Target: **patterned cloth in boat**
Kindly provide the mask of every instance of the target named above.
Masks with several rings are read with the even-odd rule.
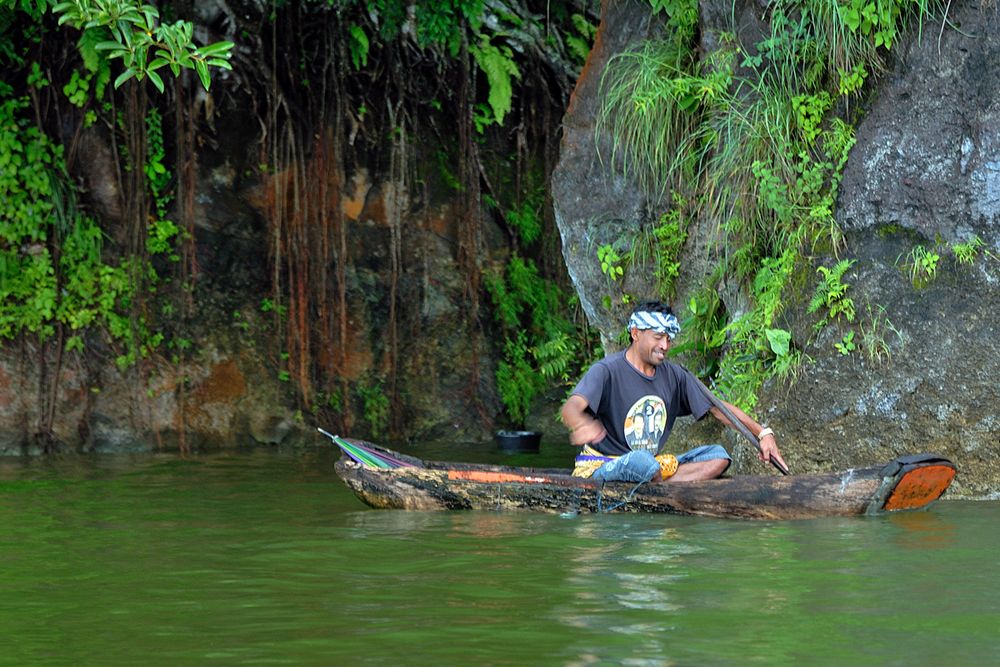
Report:
[[[654,457],[645,451],[634,451],[621,457],[604,455],[585,444],[581,453],[576,457],[573,476],[588,478],[593,476],[596,471],[606,464],[614,462],[625,457],[636,458],[633,464],[628,466],[622,471],[611,471],[611,476],[600,476],[606,481],[647,481],[649,477],[644,480],[632,477],[637,474],[641,477],[645,476],[640,470],[645,468],[649,462],[649,458],[653,458],[658,466],[662,479],[667,479],[676,472],[678,465],[677,457],[670,454],[661,454]]]

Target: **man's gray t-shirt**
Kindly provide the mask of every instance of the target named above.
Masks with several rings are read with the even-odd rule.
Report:
[[[695,378],[681,366],[665,361],[657,367],[652,377],[646,376],[628,362],[623,351],[609,356],[593,365],[571,393],[581,395],[588,402],[588,410],[602,423],[608,435],[601,443],[592,443],[593,447],[607,455],[619,455],[635,450],[647,450],[654,454],[659,453],[669,434],[677,417],[691,415],[701,420],[713,405],[700,389]]]

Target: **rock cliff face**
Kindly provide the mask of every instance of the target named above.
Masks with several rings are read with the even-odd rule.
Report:
[[[297,407],[290,381],[281,381],[279,354],[283,343],[272,316],[261,311],[261,300],[268,296],[267,228],[262,203],[268,183],[240,176],[251,172],[254,157],[244,134],[233,129],[253,125],[231,108],[229,118],[215,135],[218,149],[202,151],[195,223],[199,269],[198,311],[186,332],[192,353],[178,363],[164,346],[151,358],[123,373],[114,366],[114,354],[96,339],[88,341],[88,355],[65,354],[57,365],[55,353],[27,344],[0,346],[0,455],[38,454],[48,450],[112,453],[320,442],[315,425],[331,426]],[[483,330],[468,315],[466,281],[456,263],[458,215],[453,201],[443,198],[413,201],[403,231],[398,317],[401,340],[398,380],[402,403],[386,407],[399,412],[410,437],[448,441],[490,441],[489,416],[500,412],[493,388],[494,352]],[[386,366],[386,322],[390,257],[386,199],[393,186],[361,169],[354,173],[341,201],[350,238],[348,288],[350,349],[345,354],[344,373],[350,388],[375,387]],[[495,226],[487,222],[484,252],[505,252],[505,240]],[[350,432],[359,437],[376,437],[360,408],[354,411]],[[52,411],[51,432],[39,437],[39,424]],[[94,181],[113,180],[113,175],[96,173]]]
[[[1000,344],[995,333],[1000,293],[1000,76],[994,64],[1000,60],[1000,20],[996,8],[963,1],[950,4],[948,25],[924,25],[923,36],[907,35],[869,99],[844,176],[835,217],[847,236],[847,246],[839,256],[857,260],[843,279],[860,310],[884,308],[882,333],[891,356],[878,364],[859,354],[843,356],[832,347],[843,334],[833,326],[803,348],[809,359],[795,381],[765,385],[755,412],[775,428],[786,458],[795,471],[804,472],[870,464],[909,452],[934,451],[951,457],[961,470],[953,494],[980,497],[1000,494],[1000,416]],[[623,228],[645,222],[650,203],[635,186],[595,159],[596,148],[609,140],[594,135],[598,83],[610,56],[657,32],[646,3],[609,1],[604,4],[599,37],[566,115],[562,156],[554,176],[555,206],[569,272],[591,319],[609,342],[619,334],[622,312],[611,313],[599,305],[608,288],[596,260],[595,246],[615,238]],[[705,252],[694,229],[686,246],[679,294],[692,291]],[[917,245],[941,251],[935,279],[914,282],[907,263]],[[973,265],[957,263],[948,245],[967,242],[976,235],[985,243]],[[809,339],[804,302],[791,305],[785,316],[797,340]],[[742,32],[755,30],[749,4],[736,3],[734,12]],[[738,447],[737,472],[760,471],[743,446]],[[701,424],[678,435],[702,440],[713,437]],[[712,17],[726,15],[702,4],[702,34]],[[829,266],[837,259],[820,257],[817,262]]]
[[[212,67],[210,92],[187,70],[158,92],[140,76],[117,93],[116,104],[93,104],[108,111],[104,122],[89,120],[60,90],[78,66],[75,32],[45,33],[50,48],[38,48],[38,25],[28,29],[30,48],[6,39],[7,54],[32,52],[32,59],[4,59],[41,71],[58,70],[47,93],[60,102],[37,101],[35,117],[53,143],[62,143],[75,200],[107,237],[102,257],[111,263],[138,249],[145,213],[125,201],[144,198],[133,159],[154,152],[164,183],[156,198],[180,228],[176,263],[155,255],[157,294],[142,286],[141,297],[116,302],[146,344],[135,367],[120,371],[131,359],[99,332],[85,331],[83,349],[64,350],[69,324],[39,343],[37,335],[0,343],[0,455],[56,451],[126,451],[322,441],[314,427],[380,440],[491,442],[494,426],[510,426],[496,391],[495,371],[504,352],[486,285],[507,266],[512,250],[536,263],[545,280],[563,281],[557,238],[545,191],[557,151],[559,123],[595,11],[584,2],[551,9],[543,2],[469,3],[459,11],[446,3],[260,3],[253,0],[196,0],[163,6],[164,19],[193,19],[196,44],[233,41],[232,70]],[[13,31],[32,12],[13,11]],[[61,237],[46,240],[58,252]]]

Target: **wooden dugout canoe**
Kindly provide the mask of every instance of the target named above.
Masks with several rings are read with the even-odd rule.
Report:
[[[566,469],[521,468],[496,465],[426,461],[361,441],[348,441],[406,464],[401,467],[380,470],[345,456],[335,463],[336,473],[363,502],[377,509],[440,510],[537,511],[553,513],[596,512],[625,502],[614,511],[666,513],[752,519],[799,519],[829,516],[863,515],[924,508],[941,496],[949,486],[957,471],[948,459],[928,453],[897,458],[885,465],[820,474],[780,476],[760,475],[737,476],[701,482],[643,483],[628,499],[635,484],[615,481],[602,486],[597,481],[572,477]]]

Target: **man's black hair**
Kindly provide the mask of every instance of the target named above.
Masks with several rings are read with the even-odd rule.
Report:
[[[642,311],[660,313],[668,315],[672,315],[674,314],[671,308],[667,303],[659,301],[647,301],[638,305],[634,308],[633,313]]]

